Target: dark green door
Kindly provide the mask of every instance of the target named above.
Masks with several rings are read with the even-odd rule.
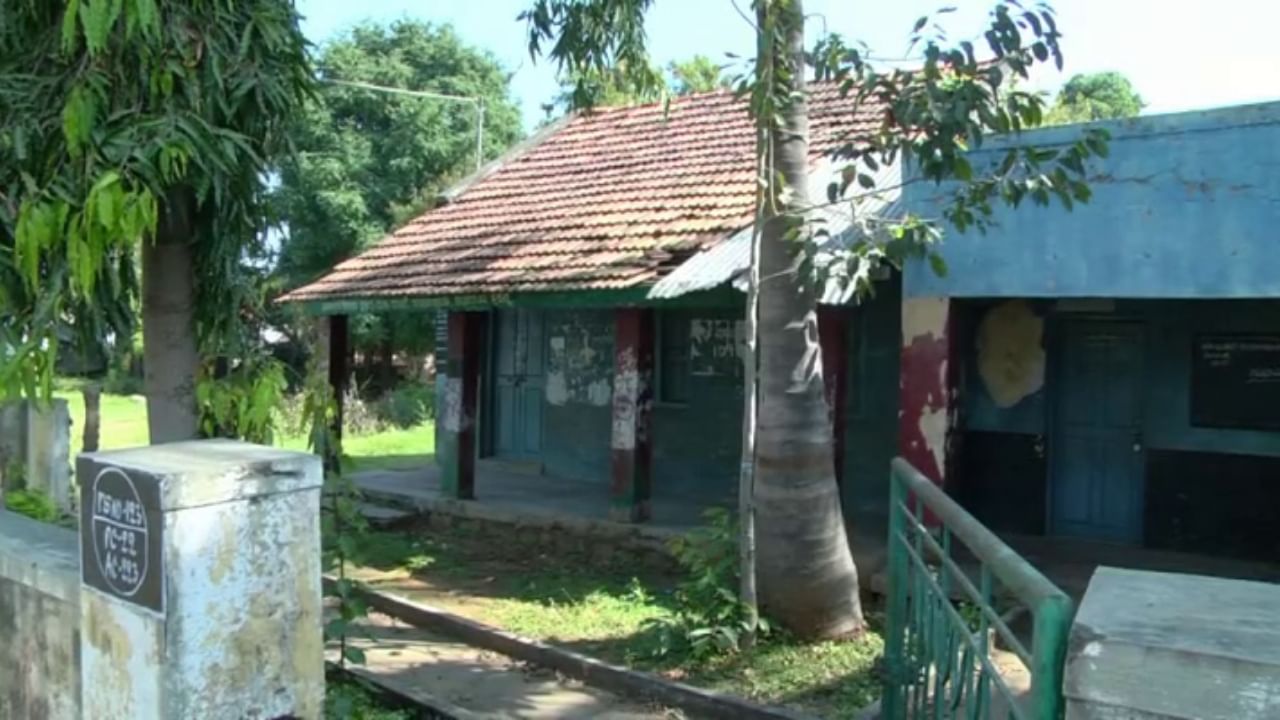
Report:
[[[495,338],[494,455],[501,458],[527,460],[540,456],[542,442],[542,407],[545,367],[543,320],[541,311],[515,309],[498,311]]]
[[[1143,476],[1143,454],[1141,430],[1143,344],[1141,327],[1137,324],[1075,321],[1066,324],[1061,345],[1057,388],[1055,396],[1056,416],[1050,445],[1052,466],[1051,527],[1054,534],[1131,543],[1140,542],[1142,530]]]

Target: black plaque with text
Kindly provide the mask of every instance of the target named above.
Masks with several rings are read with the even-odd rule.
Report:
[[[81,458],[77,470],[78,477],[83,478],[81,505],[81,557],[82,579],[85,584],[124,601],[164,613],[163,516],[160,510],[159,479],[151,475],[97,463],[87,458]]]
[[[1199,335],[1193,341],[1191,382],[1191,425],[1202,427],[1272,430],[1280,429],[1280,335]]]

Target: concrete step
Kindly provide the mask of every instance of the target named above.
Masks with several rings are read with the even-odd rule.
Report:
[[[358,507],[361,514],[372,527],[386,527],[407,519],[413,517],[414,513],[396,508],[365,502],[361,502]]]

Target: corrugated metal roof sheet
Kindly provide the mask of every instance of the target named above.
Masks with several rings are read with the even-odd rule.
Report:
[[[839,181],[841,168],[846,164],[825,158],[814,165],[809,178],[809,199],[817,205],[810,216],[831,235],[827,241],[846,247],[859,237],[867,237],[873,233],[862,220],[873,218],[897,218],[902,216],[900,165],[883,166],[872,175],[878,190],[870,194],[855,185],[846,192],[846,197],[857,197],[856,205],[851,201],[827,205],[828,185]],[[754,226],[749,223],[726,240],[697,252],[656,283],[647,296],[652,299],[672,299],[689,293],[715,288],[732,281],[739,290],[745,291],[750,260],[750,247]],[[819,301],[829,304],[841,304],[849,300],[839,282],[828,282]]]
[[[423,214],[365,252],[336,266],[328,275],[283,297],[284,301],[355,300],[563,290],[632,288],[654,283],[691,254],[712,245],[751,222],[754,202],[754,129],[743,100],[724,90],[674,100],[667,115],[659,105],[609,109],[573,118],[468,185],[451,203]],[[815,157],[840,145],[847,133],[871,130],[880,123],[882,111],[840,96],[837,86],[826,84],[810,87],[811,146]]]

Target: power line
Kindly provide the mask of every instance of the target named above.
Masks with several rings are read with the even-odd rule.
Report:
[[[355,81],[321,78],[320,82],[327,84],[390,94],[395,94],[428,99],[469,104],[473,105],[476,110],[476,166],[477,172],[483,166],[484,118],[484,104],[481,98],[391,87]]]

